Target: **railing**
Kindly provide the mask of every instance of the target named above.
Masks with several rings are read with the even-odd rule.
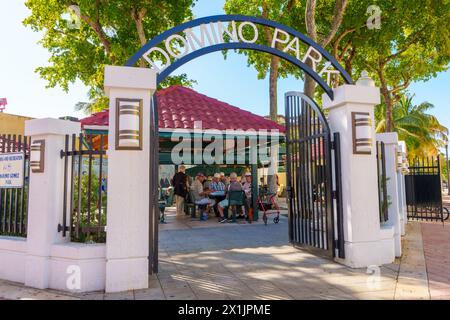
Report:
[[[106,155],[107,135],[86,135],[80,134],[79,136],[73,135],[66,135],[65,140],[65,148],[59,153],[64,162],[64,178],[63,193],[64,195],[62,213],[62,224],[58,225],[58,230],[65,237],[69,231],[72,242],[92,242],[101,243],[106,241],[106,213],[107,195],[106,191],[107,185],[107,159]]]
[[[378,188],[379,208],[380,222],[383,223],[388,221],[388,215],[389,199],[387,193],[387,181],[386,170],[385,151],[385,147],[384,142],[378,141],[376,143],[377,170],[378,174]]]
[[[408,219],[413,220],[441,221],[448,219],[448,210],[443,207],[442,200],[440,162],[440,156],[435,157],[415,158],[410,161],[409,172],[405,177],[405,187],[407,210],[407,215]]]
[[[25,160],[23,164],[23,180],[22,187],[18,188],[4,188],[0,187],[0,235],[23,237],[26,237],[28,202],[29,170],[29,154],[30,138],[19,135],[0,135],[0,154],[11,153],[24,153],[25,156]]]

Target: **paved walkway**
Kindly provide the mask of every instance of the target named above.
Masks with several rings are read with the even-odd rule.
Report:
[[[331,261],[292,247],[288,244],[287,231],[287,219],[283,216],[279,224],[234,224],[219,227],[211,221],[208,225],[197,225],[186,220],[183,228],[176,230],[167,227],[160,231],[160,271],[158,276],[152,276],[149,283],[149,289],[132,291],[114,294],[95,293],[70,295],[52,290],[37,290],[0,280],[0,298],[11,299],[214,299],[431,299],[450,299],[450,247],[449,225],[409,223],[406,237],[403,243],[403,258],[395,263],[370,270],[364,269],[351,269]]]
[[[429,291],[432,299],[450,299],[450,223],[422,223],[421,225],[423,240],[423,244],[429,283]]]

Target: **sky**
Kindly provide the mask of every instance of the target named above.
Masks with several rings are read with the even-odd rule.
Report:
[[[22,21],[29,13],[22,0],[0,0],[0,96],[8,99],[7,113],[36,117],[49,117],[74,116],[80,118],[86,117],[83,113],[74,111],[75,104],[80,101],[88,101],[87,88],[80,82],[71,85],[68,94],[59,88],[46,88],[46,81],[41,79],[38,74],[34,72],[37,67],[48,65],[49,53],[37,43],[43,35],[23,26]],[[190,78],[199,82],[193,88],[198,91],[209,96],[229,103],[259,115],[265,115],[269,113],[268,79],[258,80],[256,71],[252,68],[247,66],[247,60],[245,56],[230,51],[228,57],[225,61],[221,52],[217,52],[199,58],[190,62],[177,70],[177,73],[187,73]],[[426,82],[413,83],[408,90],[415,95],[414,102],[418,103],[428,101],[436,106],[431,112],[438,117],[442,124],[450,128],[450,70]],[[224,0],[199,0],[194,8],[195,18],[223,13],[223,6]],[[283,97],[286,91],[302,91],[302,81],[292,78],[279,80],[278,90],[279,100],[278,110],[280,114],[284,110]]]

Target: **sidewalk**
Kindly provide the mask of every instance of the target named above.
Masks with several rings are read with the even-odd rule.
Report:
[[[442,279],[437,276],[448,275],[448,247],[441,249],[447,252],[445,256],[431,244],[437,241],[441,244],[441,236],[448,236],[448,226],[440,233],[436,233],[443,225],[422,224],[415,222],[409,223],[403,249],[404,254],[402,259],[390,265],[383,266],[373,275],[365,269],[352,269],[292,247],[288,244],[287,233],[287,219],[283,216],[279,224],[236,225],[224,228],[204,228],[162,231],[160,235],[160,273],[150,278],[149,289],[110,294],[100,292],[87,294],[69,294],[48,290],[35,290],[16,284],[0,281],[0,297],[7,299],[179,299],[187,300],[200,299],[408,299],[450,299],[447,289],[448,278]],[[425,252],[421,242],[425,242]]]

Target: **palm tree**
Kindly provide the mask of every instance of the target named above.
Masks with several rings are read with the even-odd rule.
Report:
[[[448,129],[441,124],[436,117],[427,112],[435,107],[431,103],[425,102],[415,106],[412,102],[413,96],[404,95],[393,107],[393,120],[394,132],[397,132],[399,140],[403,140],[407,143],[409,157],[424,156],[430,156],[439,154],[439,148],[443,147],[448,134]],[[381,105],[376,111],[375,117],[377,121],[377,125],[376,129],[377,133],[385,132],[386,127],[385,110],[385,106]]]

